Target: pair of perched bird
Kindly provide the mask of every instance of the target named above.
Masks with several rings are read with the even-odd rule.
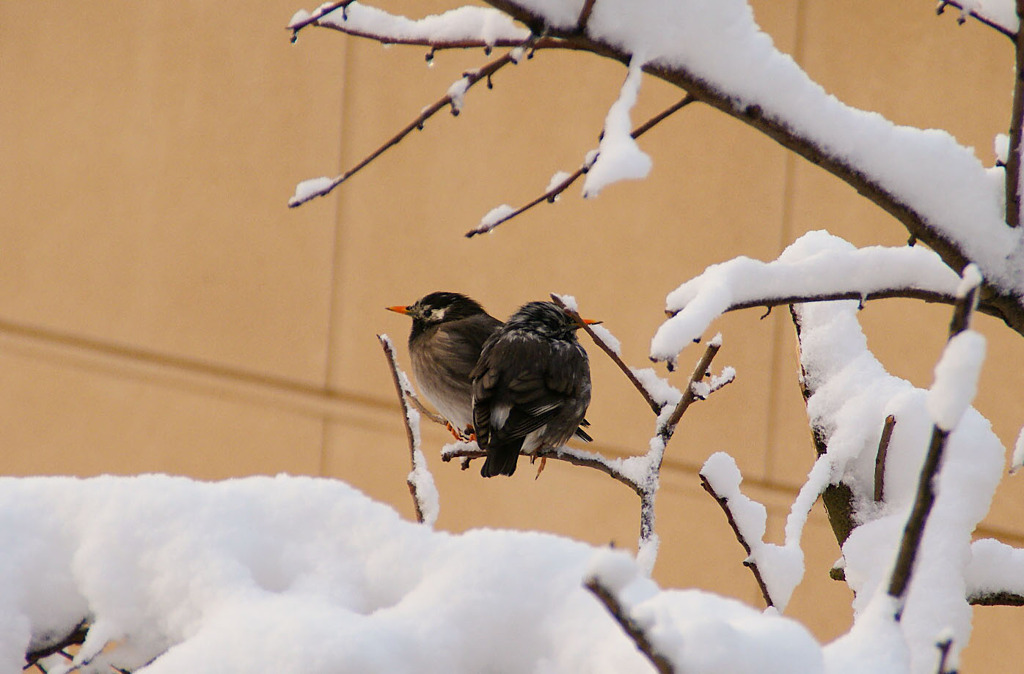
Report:
[[[584,416],[592,396],[588,356],[576,338],[577,323],[563,309],[551,302],[531,302],[522,306],[504,323],[488,314],[478,302],[462,294],[436,291],[407,306],[394,306],[387,309],[410,316],[413,321],[409,342],[413,373],[423,394],[462,436],[474,435],[480,448],[487,453],[481,473],[484,477],[514,474],[520,453],[533,454],[539,449],[559,447],[574,436],[588,442],[592,438],[580,427],[589,425]]]

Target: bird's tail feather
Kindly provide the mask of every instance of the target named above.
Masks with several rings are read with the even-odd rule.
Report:
[[[512,476],[516,469],[519,456],[519,448],[510,450],[490,450],[481,469],[481,475],[484,477],[492,477],[496,475]]]

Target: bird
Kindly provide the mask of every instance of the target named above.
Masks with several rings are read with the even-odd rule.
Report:
[[[487,454],[481,470],[482,477],[514,474],[520,453],[533,454],[539,449],[563,446],[573,435],[588,442],[593,439],[580,427],[589,425],[584,417],[591,398],[591,381],[588,355],[575,336],[579,326],[563,309],[551,302],[537,301],[524,304],[487,338],[472,374],[473,423],[479,448]]]
[[[476,364],[485,341],[503,323],[488,313],[478,301],[457,292],[438,291],[428,294],[407,306],[390,306],[388,310],[407,315],[413,320],[408,342],[413,374],[422,393],[427,399],[448,422],[448,428],[457,439],[471,439],[473,435],[472,418],[471,372]]]

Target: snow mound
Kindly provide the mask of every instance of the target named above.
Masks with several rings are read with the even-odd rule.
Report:
[[[579,542],[541,533],[481,530],[454,535],[404,521],[390,507],[374,502],[340,481],[302,477],[255,477],[214,483],[147,474],[134,477],[0,479],[0,672],[20,670],[25,652],[58,641],[87,617],[93,625],[82,650],[97,668],[109,665],[142,672],[354,672],[648,672],[651,667],[608,613],[583,585],[601,551]],[[799,624],[773,616],[762,628],[758,611],[700,592],[661,592],[653,582],[627,567],[636,563],[627,557],[616,562],[639,605],[670,645],[679,642],[657,624],[657,614],[701,628],[699,632],[717,640],[726,666],[737,651],[728,647],[737,617],[742,618],[744,639],[761,653],[800,653],[801,662],[821,662],[820,647]],[[726,671],[699,667],[688,671]]]

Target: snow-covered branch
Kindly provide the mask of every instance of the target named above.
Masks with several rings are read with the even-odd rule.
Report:
[[[627,635],[631,638],[638,648],[647,658],[659,674],[674,674],[675,669],[666,656],[657,651],[646,632],[645,627],[634,619],[629,613],[629,609],[622,604],[613,590],[605,585],[598,576],[591,576],[585,580],[584,587],[592,593],[604,606]]]
[[[305,180],[297,185],[294,194],[287,204],[291,208],[298,207],[315,198],[325,196],[375,160],[390,148],[398,144],[413,131],[422,129],[426,121],[448,106],[455,117],[460,113],[465,95],[469,89],[482,80],[486,80],[490,86],[490,78],[503,67],[511,63],[518,63],[523,56],[523,48],[531,48],[534,39],[530,37],[522,46],[515,48],[477,69],[466,71],[462,78],[453,83],[444,96],[425,108],[416,118],[350,169],[333,178],[322,177]]]
[[[1004,464],[1004,450],[985,419],[970,407],[969,371],[976,371],[978,349],[969,331],[958,336],[969,338],[942,360],[931,392],[889,375],[870,352],[857,320],[856,302],[795,305],[802,374],[810,423],[822,451],[814,467],[821,468],[830,486],[844,489],[846,497],[846,536],[841,538],[845,578],[856,594],[854,605],[859,620],[869,614],[900,612],[899,629],[909,644],[915,672],[934,672],[938,654],[934,644],[940,631],[951,629],[954,651],[965,647],[970,630],[971,610],[967,599],[972,593],[964,577],[971,554],[971,534],[988,510]],[[903,534],[915,506],[919,485],[930,481],[941,496],[934,500],[919,538],[914,525],[907,537]],[[890,596],[894,569],[907,563],[893,564],[904,541],[919,541],[900,599]],[[884,490],[881,503],[874,500],[877,449],[887,416],[900,419],[892,430],[884,463]],[[921,478],[936,423],[946,432],[945,451],[932,480]],[[963,296],[980,281],[969,268],[966,282],[955,289],[955,294]],[[822,246],[849,247],[844,243],[820,239]],[[803,255],[815,254],[814,247],[804,247]],[[954,324],[964,326],[960,310]],[[830,520],[837,515],[829,508]]]
[[[1018,260],[1022,237],[1006,227],[1001,198],[994,191],[992,178],[970,149],[960,145],[947,133],[895,125],[875,113],[866,113],[841,103],[808,77],[792,59],[778,51],[757,25],[747,3],[720,3],[695,13],[687,3],[649,3],[641,11],[621,0],[597,2],[583,34],[578,34],[570,13],[561,3],[545,5],[523,0],[488,0],[491,5],[530,26],[543,26],[548,35],[563,39],[566,48],[581,49],[628,64],[642,58],[644,71],[684,89],[698,99],[746,123],[843,180],[903,224],[914,238],[928,244],[954,271],[972,261],[980,266],[986,281],[986,301],[1010,327],[1024,335],[1024,284]]]
[[[751,544],[748,540],[748,533],[754,530],[750,539],[759,544],[764,533],[766,512],[763,506],[747,499],[738,491],[739,479],[730,480],[728,485],[736,487],[730,495],[721,495],[714,485],[721,484],[715,463],[711,460],[720,455],[716,454],[706,462],[700,473],[702,487],[721,507],[734,534],[747,555],[744,564],[751,570],[767,607],[776,606],[771,593],[762,576],[756,560],[752,556]],[[742,509],[734,510],[733,503],[742,503]],[[738,478],[738,469],[733,471]],[[735,470],[735,462],[730,466]],[[750,524],[744,527],[741,522]],[[759,527],[760,533],[756,531]]]
[[[586,156],[581,166],[571,173],[557,173],[551,180],[548,188],[544,193],[518,208],[503,205],[491,210],[476,227],[466,232],[465,237],[470,238],[478,234],[488,232],[544,202],[554,203],[558,197],[581,177],[587,173],[594,164],[598,157],[597,151],[590,151]],[[687,95],[679,101],[653,117],[632,131],[630,135],[635,140],[665,119],[697,99]]]
[[[411,408],[408,400],[416,399],[411,383],[405,373],[400,369],[393,344],[387,335],[377,335],[387,358],[403,415],[410,453],[411,470],[407,478],[407,484],[413,499],[417,522],[433,526],[439,514],[439,497],[436,486],[420,447],[421,439],[419,422],[420,418],[419,412]]]
[[[852,299],[861,302],[876,298],[907,297],[929,301],[953,303],[960,277],[943,263],[935,253],[921,247],[873,247],[858,249],[824,231],[808,232],[795,242],[775,260],[767,263],[743,257],[709,267],[700,275],[678,287],[666,298],[666,312],[671,316],[658,330],[652,342],[651,358],[658,360],[669,360],[704,333],[712,321],[724,313],[742,308],[767,307],[808,302]]]
[[[913,507],[904,530],[888,589],[889,595],[900,602],[904,600],[926,525],[936,498],[936,478],[941,468],[949,436],[956,427],[975,396],[985,349],[984,337],[968,331],[971,314],[976,304],[981,280],[975,267],[970,266],[965,270],[964,282],[958,290],[958,298],[949,332],[949,340],[941,361],[936,367],[936,380],[928,396],[928,409],[933,421],[931,440],[922,466]]]
[[[1024,39],[1017,35],[1014,39],[1015,47],[1015,73],[1011,114],[1009,122],[1009,144],[1005,165],[1005,179],[1004,183],[1006,222],[1010,227],[1018,228],[1021,224],[1023,191],[1021,182],[1024,171],[1022,164],[1022,128],[1024,128]],[[1018,16],[1024,11],[1024,0],[1016,0],[1015,4]]]
[[[1012,40],[1016,41],[1019,20],[1016,14],[1008,13],[1004,10],[1009,3],[989,0],[966,0],[962,1],[948,0],[939,0],[936,9],[936,14],[940,15],[944,13],[947,7],[952,7],[960,11],[956,21],[961,25],[967,22],[967,18],[972,18],[1004,35]]]

